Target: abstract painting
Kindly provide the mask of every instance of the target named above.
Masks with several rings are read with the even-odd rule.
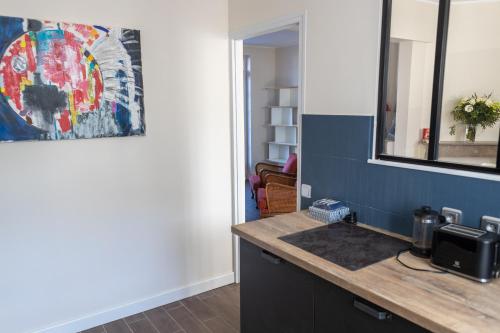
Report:
[[[136,30],[95,25],[75,24],[0,16],[0,141],[47,140],[78,139],[145,135],[145,128],[140,32]]]

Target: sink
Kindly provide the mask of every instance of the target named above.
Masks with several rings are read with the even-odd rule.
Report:
[[[372,230],[351,224],[340,222],[281,237],[279,238],[286,242],[322,258],[352,271],[355,271],[389,258],[396,256],[399,251],[409,249],[411,244],[406,241],[377,232]]]

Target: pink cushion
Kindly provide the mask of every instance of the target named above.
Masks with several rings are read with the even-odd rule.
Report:
[[[255,194],[257,191],[261,186],[261,180],[260,176],[256,175],[253,175],[249,177],[249,183]]]
[[[283,172],[287,173],[296,174],[297,170],[297,155],[294,153],[290,155],[286,163],[283,168]]]

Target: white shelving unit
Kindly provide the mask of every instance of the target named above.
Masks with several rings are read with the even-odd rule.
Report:
[[[274,138],[268,142],[269,149],[268,154],[268,160],[277,163],[284,164],[288,158],[290,154],[295,153],[297,145],[297,134],[298,130],[297,121],[298,116],[297,115],[297,97],[298,91],[297,87],[275,87],[273,88],[268,88],[276,91],[277,95],[278,105],[267,107],[270,111],[270,121],[269,126],[273,128]]]

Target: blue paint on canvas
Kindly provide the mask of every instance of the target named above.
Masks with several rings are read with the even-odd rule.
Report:
[[[3,141],[28,140],[34,140],[38,138],[43,133],[34,127],[30,126],[12,110],[8,104],[3,96],[0,96],[0,139]]]
[[[0,93],[0,140],[6,141],[23,140],[32,140],[38,138],[42,131],[30,126],[11,109],[5,97]],[[12,40],[14,40],[24,33],[23,26],[23,18],[4,17],[0,16],[0,56],[2,56]],[[3,83],[3,79],[0,75],[0,83]]]
[[[3,54],[10,43],[13,40],[20,36],[24,33],[23,26],[23,19],[19,18],[8,17],[4,17],[0,16],[0,54]]]

